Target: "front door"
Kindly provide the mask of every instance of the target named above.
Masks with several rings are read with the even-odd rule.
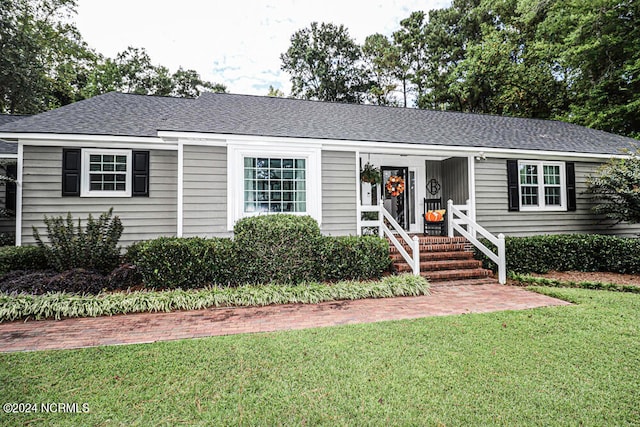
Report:
[[[405,231],[409,229],[408,201],[409,187],[410,184],[407,179],[409,175],[407,167],[401,167],[381,166],[382,178],[382,187],[384,194],[383,203],[385,208]]]

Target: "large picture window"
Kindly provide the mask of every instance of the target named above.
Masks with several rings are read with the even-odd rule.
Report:
[[[302,158],[266,157],[244,157],[244,189],[243,210],[245,214],[270,212],[275,213],[303,213],[307,211],[307,160]]]
[[[285,213],[283,214],[309,215],[322,225],[322,187],[321,176],[322,164],[320,147],[312,146],[301,147],[300,144],[282,143],[278,144],[272,143],[267,144],[259,141],[242,141],[228,145],[227,158],[227,213],[227,230],[232,231],[237,221],[242,218],[257,215]]]
[[[564,163],[558,162],[546,162],[518,161],[519,184],[520,210],[562,210],[566,208],[565,196],[566,192],[566,184],[563,177],[565,176]]]

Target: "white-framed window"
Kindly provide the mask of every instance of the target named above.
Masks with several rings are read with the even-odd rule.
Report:
[[[557,211],[566,210],[566,193],[565,166],[564,162],[528,161],[518,161],[519,183],[520,211],[524,211],[528,210],[535,211]]]
[[[320,198],[321,190],[320,173],[321,163],[320,148],[312,147],[300,147],[284,144],[280,145],[258,146],[248,143],[228,146],[227,167],[228,189],[228,229],[232,230],[236,221],[244,217],[266,214],[286,213],[300,215],[309,215],[321,223],[321,203]]]
[[[245,156],[244,161],[244,183],[243,214],[264,213],[307,213],[306,198],[306,182],[307,158],[283,157],[259,157]]]
[[[82,149],[81,197],[131,197],[131,180],[132,154],[131,150],[99,149]]]

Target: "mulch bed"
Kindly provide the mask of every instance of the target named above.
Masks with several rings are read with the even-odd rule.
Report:
[[[541,277],[549,279],[554,279],[562,281],[585,282],[590,282],[611,283],[623,285],[631,285],[640,286],[640,275],[623,274],[603,272],[587,272],[569,271],[565,272],[551,271],[544,274],[535,273],[530,275],[537,277]]]

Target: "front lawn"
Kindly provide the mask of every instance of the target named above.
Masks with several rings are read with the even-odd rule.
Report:
[[[640,386],[640,295],[575,289],[539,288],[542,292],[570,300],[577,305],[510,312],[464,315],[265,334],[241,335],[139,345],[0,355],[0,385],[3,402],[51,402],[88,403],[89,412],[76,414],[0,414],[0,425],[46,424],[67,425],[308,425],[639,425],[640,409],[637,398]]]

